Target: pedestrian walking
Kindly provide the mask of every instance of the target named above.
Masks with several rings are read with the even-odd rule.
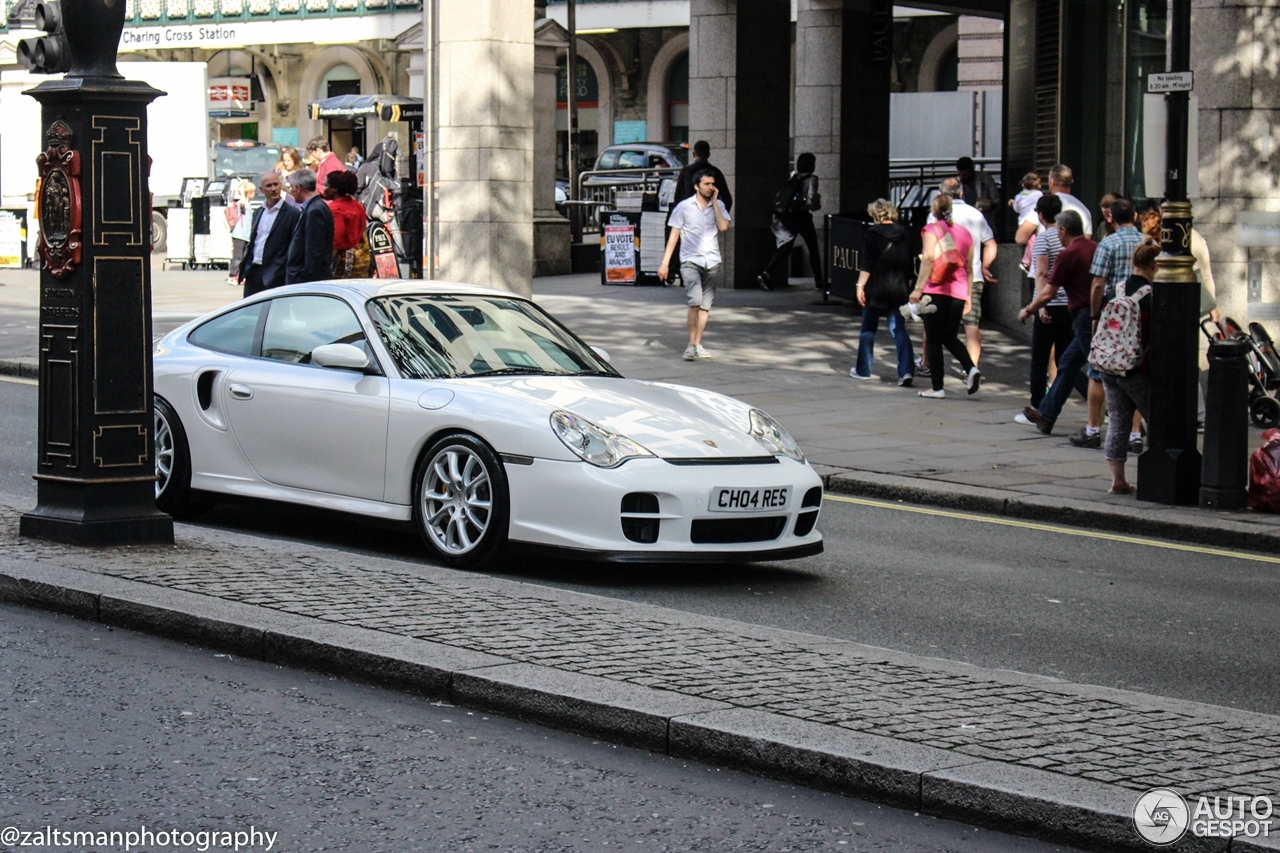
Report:
[[[818,177],[814,174],[817,158],[811,153],[802,153],[796,160],[796,169],[776,197],[773,210],[775,224],[774,231],[778,244],[776,251],[757,278],[757,282],[764,291],[773,289],[768,270],[788,258],[797,237],[803,238],[809,253],[809,260],[815,275],[815,287],[825,290],[826,285],[821,256],[812,214],[822,208]]]
[[[1140,300],[1139,342],[1143,353],[1140,363],[1123,375],[1102,373],[1109,421],[1104,453],[1112,478],[1110,494],[1127,494],[1135,489],[1126,479],[1125,465],[1134,440],[1128,427],[1137,417],[1149,417],[1150,392],[1149,363],[1151,295]],[[1154,280],[1156,272],[1156,259],[1161,251],[1160,245],[1147,237],[1134,251],[1131,260],[1131,273],[1121,287],[1124,293],[1131,296]],[[1095,317],[1102,312],[1105,284],[1094,287],[1092,310]]]
[[[330,149],[328,141],[322,136],[313,137],[307,144],[305,160],[306,165],[316,173],[317,186],[324,188],[328,174],[335,171],[345,170],[346,166]]]
[[[680,251],[680,274],[686,288],[688,344],[683,354],[684,360],[705,359],[713,357],[701,344],[716,291],[724,283],[724,268],[720,251],[719,235],[729,228],[730,216],[719,196],[714,174],[704,169],[693,176],[695,193],[674,207],[667,221],[670,230],[663,259],[657,271],[657,277],[665,282],[669,276],[669,265],[677,243]]]
[[[333,217],[333,252],[332,277],[337,279],[348,278],[368,278],[370,251],[366,231],[367,217],[363,205],[354,198],[357,188],[357,178],[354,172],[343,170],[329,174],[323,195]]]
[[[1145,239],[1135,226],[1136,212],[1131,200],[1117,196],[1108,207],[1108,215],[1116,229],[1097,244],[1091,267],[1094,283],[1103,288],[1103,305],[1114,297],[1117,287],[1130,276],[1133,252]],[[1087,423],[1080,431],[1070,436],[1069,440],[1074,446],[1097,449],[1102,447],[1101,428],[1105,398],[1101,372],[1089,364],[1087,371],[1089,382]],[[1141,421],[1133,423],[1134,445],[1141,444]]]
[[[1064,211],[1075,211],[1081,218],[1085,235],[1093,234],[1093,222],[1091,213],[1087,206],[1071,193],[1074,181],[1074,176],[1070,167],[1060,163],[1051,168],[1049,174],[1049,191],[1058,196],[1062,203]]]
[[[908,298],[910,302],[919,305],[927,295],[936,311],[922,314],[926,336],[926,353],[930,366],[931,389],[917,392],[920,397],[945,398],[942,348],[946,348],[964,369],[966,386],[969,394],[977,392],[980,381],[980,373],[965,347],[956,337],[962,316],[970,309],[970,279],[973,262],[974,244],[967,228],[952,222],[953,202],[949,193],[941,193],[934,197],[931,208],[934,221],[926,225],[922,232],[923,243],[922,260],[916,286]]]
[[[255,194],[254,185],[249,181],[239,181],[234,191],[231,203],[225,209],[225,218],[230,230],[233,246],[231,259],[228,266],[228,285],[239,286],[240,282],[238,274],[249,242],[252,223],[250,203]]]
[[[868,214],[875,224],[865,232],[863,251],[859,254],[859,277],[857,283],[857,298],[863,309],[856,365],[849,372],[854,379],[870,379],[877,331],[881,317],[885,317],[896,345],[898,385],[904,387],[912,386],[914,370],[914,351],[900,309],[909,300],[914,259],[907,229],[898,223],[899,210],[886,199],[878,199],[867,206]]]
[[[965,228],[971,237],[974,249],[970,273],[969,305],[962,319],[966,345],[971,359],[976,365],[980,361],[982,345],[980,325],[985,283],[996,284],[996,279],[991,268],[997,256],[998,246],[993,230],[987,220],[978,209],[967,202],[964,196],[965,189],[958,179],[947,178],[940,183],[940,191],[952,197],[951,208],[952,222]],[[926,329],[926,364],[928,350]]]
[[[286,277],[286,262],[293,232],[300,216],[297,209],[284,203],[282,198],[283,182],[273,170],[259,176],[258,187],[264,197],[264,205],[253,213],[249,244],[239,270],[239,278],[243,286],[243,296],[248,297],[264,290],[284,285]]]
[[[695,193],[693,178],[696,172],[709,169],[715,179],[720,199],[727,211],[731,212],[733,204],[732,196],[722,171],[710,163],[711,148],[706,140],[697,140],[692,147],[694,158],[689,164],[682,168],[678,176],[672,203],[672,207]]]
[[[1087,361],[1092,339],[1090,307],[1093,278],[1089,270],[1098,244],[1085,235],[1084,223],[1078,212],[1073,210],[1064,210],[1055,217],[1058,238],[1062,245],[1049,280],[1051,290],[1065,289],[1074,337],[1059,358],[1054,382],[1037,407],[1027,406],[1014,420],[1019,423],[1034,426],[1043,434],[1050,434]]]
[[[1122,193],[1108,192],[1101,199],[1099,203],[1099,209],[1102,215],[1102,219],[1096,228],[1093,236],[1095,241],[1100,242],[1116,231],[1117,227],[1111,215],[1110,206],[1115,199],[1121,197]]]
[[[1074,337],[1070,312],[1065,289],[1049,284],[1062,247],[1055,221],[1061,210],[1061,202],[1055,194],[1050,193],[1042,196],[1037,203],[1036,215],[1042,227],[1040,232],[1034,235],[1032,258],[1035,286],[1032,300],[1019,312],[1018,319],[1024,324],[1028,318],[1033,319],[1030,378],[1030,405],[1034,408],[1038,407],[1046,394],[1050,379],[1050,369],[1065,352]],[[1087,380],[1080,375],[1076,385],[1082,396],[1086,396]]]
[[[325,201],[316,191],[316,175],[309,170],[299,170],[290,176],[289,187],[291,196],[300,207],[299,218],[293,230],[287,253],[286,268],[286,285],[316,281],[329,278],[332,273],[334,234],[333,217]]]

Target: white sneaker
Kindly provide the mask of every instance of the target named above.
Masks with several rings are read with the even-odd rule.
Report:
[[[1022,413],[1018,413],[1014,419],[1015,423],[1028,426],[1035,426],[1035,424]]]
[[[859,380],[869,380],[875,377],[871,376],[862,376],[856,372],[856,367],[850,368],[849,373],[850,377]]]
[[[965,379],[968,392],[971,395],[977,392],[979,388],[981,378],[981,374],[976,365],[975,366],[968,371]]]
[[[694,361],[697,357],[697,347],[693,344],[688,345],[683,354],[683,359],[687,361]]]
[[[938,390],[922,390],[918,391],[918,396],[926,398],[939,399],[945,398],[945,390],[940,389]]]
[[[695,354],[697,359],[709,359],[713,356],[700,344],[695,346]]]

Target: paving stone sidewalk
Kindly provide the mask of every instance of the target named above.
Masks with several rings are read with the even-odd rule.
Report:
[[[1137,790],[1173,785],[1185,794],[1280,795],[1280,718],[949,663],[812,636],[414,564],[179,524],[177,546],[87,550],[17,537],[18,499],[0,499],[0,566],[18,564],[59,566],[491,655],[505,660],[625,683],[941,750],[954,754]]]

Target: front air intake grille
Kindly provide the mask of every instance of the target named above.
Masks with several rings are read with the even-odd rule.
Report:
[[[628,493],[621,500],[621,512],[625,514],[658,514],[660,510],[658,498],[654,495],[649,493]]]
[[[820,507],[822,500],[823,492],[821,486],[816,486],[809,489],[804,496],[802,503],[802,508],[815,507]]]
[[[794,533],[798,537],[808,536],[812,531],[816,523],[819,513],[815,510],[813,511],[803,512],[798,515]]]
[[[785,516],[766,517],[711,519],[695,519],[691,526],[691,541],[695,544],[724,544],[771,541],[777,539],[783,532],[787,520]]]
[[[655,518],[623,517],[621,521],[624,536],[630,541],[647,544],[658,542],[661,521]]]

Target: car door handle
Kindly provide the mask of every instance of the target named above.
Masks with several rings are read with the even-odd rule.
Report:
[[[240,384],[231,384],[228,389],[231,395],[237,399],[248,400],[253,397],[253,390],[247,386]]]

